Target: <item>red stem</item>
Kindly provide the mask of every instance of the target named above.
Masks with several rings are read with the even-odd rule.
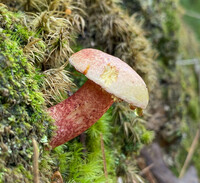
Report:
[[[89,80],[76,92],[76,93],[67,99],[60,103],[48,109],[48,111],[53,118],[55,119],[55,123],[58,128],[55,136],[51,140],[50,145],[54,148],[74,138],[79,135],[86,130],[96,122],[109,108],[113,103],[112,95],[103,90],[100,86]]]

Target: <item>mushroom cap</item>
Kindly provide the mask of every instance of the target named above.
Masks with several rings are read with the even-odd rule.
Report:
[[[145,109],[148,103],[149,99],[148,91],[146,85],[141,77],[127,64],[118,58],[103,52],[99,50],[88,48],[89,49],[84,49],[74,54],[70,57],[69,61],[79,72],[83,73],[86,77],[102,87],[106,91],[136,107],[140,108]]]

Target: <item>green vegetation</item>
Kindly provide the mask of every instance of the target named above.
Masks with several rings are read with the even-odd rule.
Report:
[[[115,159],[113,151],[111,148],[111,129],[112,129],[111,125],[112,121],[111,110],[109,110],[106,114],[87,131],[85,132],[86,140],[85,145],[79,141],[79,137],[69,142],[64,145],[55,148],[54,152],[56,153],[53,155],[58,157],[58,165],[65,181],[68,182],[81,182],[85,183],[94,182],[96,183],[109,181],[110,182],[116,182],[115,169]],[[101,134],[105,144],[104,144],[107,168],[106,170],[108,174],[108,179],[106,179],[105,174],[103,167],[105,162],[103,160],[103,154],[101,146]]]
[[[176,67],[176,60],[183,59],[199,58],[199,44],[197,41],[196,36],[186,23],[193,24],[194,31],[199,32],[198,24],[200,20],[189,17],[185,14],[184,19],[188,18],[194,21],[187,21],[184,23],[181,18],[181,9],[177,1],[168,0],[160,2],[156,1],[151,2],[147,2],[136,0],[134,2],[130,1],[124,1],[124,6],[127,7],[130,14],[137,13],[136,18],[141,21],[143,21],[143,25],[147,33],[148,38],[152,41],[153,45],[157,50],[159,55],[158,60],[161,66],[158,70],[159,76],[159,85],[162,89],[162,96],[159,101],[154,101],[157,106],[159,102],[163,105],[156,108],[158,112],[164,105],[170,110],[164,110],[165,112],[163,120],[159,123],[160,127],[158,134],[160,139],[162,137],[161,143],[165,142],[173,144],[167,146],[167,151],[174,160],[173,169],[178,176],[182,167],[195,134],[198,127],[197,122],[199,118],[198,90],[197,81],[197,77],[195,73],[194,66],[182,66]],[[200,8],[198,7],[199,1],[182,0],[181,1],[185,8],[195,11]],[[198,147],[192,161],[200,173],[198,162],[193,160],[198,159],[199,145]],[[178,153],[174,154],[174,148],[178,146],[179,148]],[[159,92],[157,89],[157,100],[159,97]],[[151,124],[149,128],[152,128]],[[158,129],[156,125],[155,129]]]
[[[16,166],[19,164],[18,173],[19,181],[32,180],[33,173],[31,168],[32,164],[33,149],[32,144],[32,136],[36,139],[39,144],[40,154],[39,167],[40,165],[40,179],[45,182],[48,182],[56,170],[60,171],[65,181],[70,182],[76,181],[85,182],[105,182],[105,180],[112,182],[116,182],[116,171],[118,166],[125,167],[118,172],[122,177],[126,171],[126,163],[122,164],[125,159],[125,155],[121,156],[119,153],[129,154],[133,151],[138,152],[142,145],[150,142],[153,136],[148,132],[139,120],[136,122],[127,121],[126,124],[130,123],[129,128],[133,124],[136,128],[135,134],[129,133],[134,138],[133,142],[138,143],[136,148],[132,142],[132,138],[128,140],[129,136],[126,135],[125,141],[129,142],[124,150],[121,143],[123,139],[115,144],[109,140],[114,138],[113,133],[118,127],[117,123],[113,124],[112,115],[112,108],[98,122],[85,133],[86,137],[85,142],[81,142],[79,137],[49,152],[44,149],[50,138],[50,133],[53,128],[49,122],[51,120],[44,116],[44,119],[42,115],[44,113],[44,102],[49,106],[67,97],[66,92],[70,90],[73,85],[70,80],[68,71],[65,72],[62,60],[68,58],[72,51],[69,46],[69,42],[62,38],[66,33],[74,38],[74,34],[70,35],[70,31],[65,33],[61,32],[52,24],[48,31],[43,28],[44,24],[34,24],[42,15],[27,17],[28,23],[31,19],[33,23],[29,28],[25,26],[23,20],[24,14],[12,13],[2,6],[1,10],[2,30],[3,40],[5,35],[7,41],[1,44],[5,47],[12,47],[5,52],[8,60],[19,62],[22,60],[24,64],[22,68],[17,65],[13,64],[11,70],[16,66],[18,70],[15,72],[18,74],[23,71],[23,67],[27,67],[26,72],[30,72],[29,75],[25,75],[15,78],[18,83],[18,88],[14,88],[16,92],[25,95],[26,102],[24,106],[16,104],[18,108],[25,110],[27,108],[34,113],[31,120],[26,122],[26,128],[32,133],[19,129],[18,133],[25,137],[24,133],[29,135],[28,139],[29,146],[23,150],[28,151],[27,157],[27,161],[16,165],[12,165],[13,168],[8,169],[6,164],[2,164],[1,175],[1,180],[4,181],[12,182],[15,177],[7,178],[10,174],[14,176]],[[80,87],[86,79],[81,75],[77,73],[74,69],[66,67],[72,72],[72,76],[76,76],[73,80]],[[11,112],[12,116],[7,118],[12,122],[11,126],[16,127],[12,124],[17,120],[16,126],[23,124],[16,114]],[[42,110],[33,111],[26,105],[35,105]],[[30,91],[25,92],[21,92],[20,87],[26,85]],[[125,115],[120,119],[123,130],[123,120],[129,120]],[[103,158],[102,139],[104,141],[105,161]],[[136,117],[133,111],[129,110],[132,120]],[[58,31],[58,38],[54,33],[52,37],[51,31]],[[79,50],[81,46],[73,46],[73,50]],[[41,94],[33,92],[39,90],[43,92],[44,99]],[[28,78],[26,83],[21,77]],[[15,144],[15,139],[12,139],[12,144]],[[103,169],[106,162],[107,169]],[[32,126],[36,125],[35,132]],[[63,29],[63,23],[59,26]],[[43,37],[49,39],[41,39],[41,35]],[[119,137],[121,132],[117,130]],[[44,124],[40,121],[45,119]],[[25,170],[23,167],[30,167]],[[24,180],[21,178],[24,173]],[[51,59],[47,54],[51,54]],[[35,97],[39,97],[37,102]],[[2,69],[1,74],[5,73]],[[107,171],[108,177],[105,176]],[[54,10],[50,15],[54,14]],[[33,31],[29,31],[30,27]],[[6,79],[5,83],[9,82]],[[23,87],[24,91],[27,88]],[[18,54],[20,56],[18,61]],[[65,87],[63,90],[63,84]],[[25,140],[24,138],[19,140]]]
[[[1,7],[1,16],[0,51],[1,53],[0,58],[1,62],[0,71],[1,78],[0,85],[0,106],[1,111],[0,120],[1,120],[0,127],[1,136],[0,154],[1,160],[0,167],[1,177],[0,182],[31,182],[33,176],[31,172],[33,151],[32,138],[34,138],[40,143],[39,150],[42,152],[48,140],[44,141],[43,139],[48,139],[53,129],[50,119],[44,110],[44,100],[38,86],[42,77],[43,77],[26,59],[23,54],[20,43],[25,43],[30,35],[26,28],[19,26],[17,21],[13,21],[13,18],[19,15],[11,13]],[[41,179],[45,181],[48,174],[45,173],[43,168],[49,168],[47,167],[41,167]],[[44,157],[40,158],[43,160]]]
[[[172,0],[154,1],[144,1],[140,0],[126,1],[121,4],[114,0],[54,0],[48,1],[44,0],[18,1],[2,1],[7,7],[0,3],[0,112],[0,182],[31,182],[33,178],[32,162],[33,152],[32,137],[38,142],[39,152],[39,169],[41,182],[51,182],[51,178],[56,171],[60,172],[64,181],[71,183],[79,182],[84,183],[116,182],[117,177],[121,177],[125,183],[132,181],[139,183],[143,182],[137,171],[136,158],[141,148],[154,140],[167,142],[170,146],[167,153],[171,154],[175,163],[171,166],[178,176],[198,126],[199,112],[197,78],[192,67],[176,67],[177,58],[186,59],[199,57],[199,47],[195,37],[188,26],[180,18],[180,9],[177,1]],[[115,103],[99,121],[80,136],[50,151],[46,150],[53,129],[52,121],[45,112],[47,108],[67,98],[81,86],[87,79],[68,64],[68,59],[72,53],[87,47],[97,48],[120,58],[136,70],[144,79],[150,92],[150,102],[148,110],[144,112],[144,117],[138,117],[128,104],[119,101]],[[200,36],[198,21],[185,15],[184,19],[187,23],[189,18],[194,20],[189,23]],[[192,160],[200,173],[199,160],[200,153],[199,145]],[[187,0],[181,0],[182,4],[186,7],[191,7],[193,11],[198,11],[200,6],[194,5]],[[174,153],[173,147],[179,147],[178,153]],[[153,118],[159,114],[161,118]]]
[[[199,87],[197,69],[197,65],[191,65],[189,66],[179,66],[179,70],[181,74],[182,94],[182,98],[183,104],[182,102],[183,118],[182,129],[183,137],[182,141],[181,146],[176,157],[177,161],[177,165],[176,170],[182,168],[184,162],[193,141],[196,133],[199,128],[200,110],[199,104],[200,100],[199,95]],[[183,18],[184,23],[182,23],[182,27],[181,43],[182,48],[181,51],[184,59],[200,58],[199,50],[200,52],[199,42],[199,38],[198,40],[200,34],[199,30],[200,26],[200,19],[189,16],[190,14],[199,12],[200,2],[195,0],[193,1],[185,0],[181,0],[181,4],[186,8]],[[195,166],[200,177],[200,167],[198,161],[199,156],[200,158],[200,143],[198,143],[197,148],[192,158],[192,162]]]

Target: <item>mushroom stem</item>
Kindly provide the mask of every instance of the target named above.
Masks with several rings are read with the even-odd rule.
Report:
[[[48,109],[48,111],[55,121],[55,124],[57,127],[56,135],[51,139],[50,145],[54,148],[74,138],[79,135],[86,130],[96,122],[109,108],[113,104],[113,100],[112,95],[108,93],[99,86],[90,80],[88,80],[76,93],[67,99],[60,103]]]

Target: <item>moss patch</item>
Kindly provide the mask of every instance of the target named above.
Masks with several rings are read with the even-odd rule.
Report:
[[[53,150],[54,154],[53,156],[57,158],[57,166],[60,167],[60,171],[62,174],[65,182],[75,182],[88,183],[92,182],[97,183],[106,182],[106,179],[109,183],[116,182],[115,169],[116,165],[115,163],[114,150],[111,149],[112,145],[111,138],[112,120],[111,111],[110,109],[108,112],[103,115],[99,121],[95,123],[92,127],[85,132],[85,144],[80,142],[80,137],[78,137],[69,142],[64,145],[58,147]],[[104,173],[104,168],[103,155],[101,147],[101,133],[104,141],[104,148],[106,160],[108,177],[107,180]]]
[[[32,34],[27,31],[27,29],[20,25],[17,18],[18,14],[9,13],[6,9],[1,8],[0,13],[1,24],[0,40],[0,92],[0,157],[1,161],[0,166],[0,182],[31,182],[33,177],[32,170],[32,159],[33,153],[32,138],[34,137],[39,144],[39,148],[41,153],[41,161],[44,161],[48,157],[43,156],[43,147],[48,142],[43,139],[49,139],[53,128],[51,124],[51,120],[45,112],[44,100],[41,92],[40,94],[38,84],[40,83],[42,76],[27,60],[23,55],[23,52],[21,46],[27,43],[28,37]],[[44,171],[44,167],[40,167],[41,179],[42,180],[47,182],[50,174]]]

